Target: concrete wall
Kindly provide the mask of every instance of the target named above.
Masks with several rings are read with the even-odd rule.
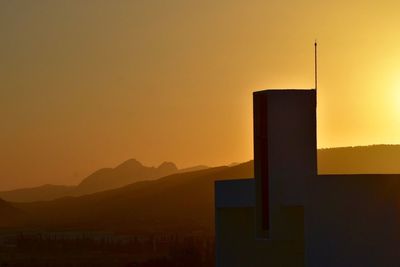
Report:
[[[305,209],[305,216],[306,266],[313,267],[352,267],[356,266],[371,267],[383,266],[388,267],[400,266],[400,175],[323,175],[310,179]]]
[[[280,239],[284,240],[293,238],[286,230],[283,224],[285,220],[280,215],[282,206],[300,206],[304,204],[305,184],[306,177],[317,175],[317,168],[316,155],[317,151],[316,142],[316,90],[266,90],[253,93],[254,111],[254,168],[256,183],[256,223],[258,237],[271,238],[275,240]]]
[[[352,267],[356,266],[369,267],[400,267],[400,175],[317,175],[316,152],[316,95],[314,90],[278,90],[255,92],[254,97],[255,179],[218,182],[216,186],[216,259],[217,267],[299,266],[316,267]],[[265,225],[265,217],[269,221]]]
[[[307,187],[307,195],[304,208],[300,206],[280,206],[278,217],[280,221],[279,230],[285,231],[285,235],[291,237],[286,239],[261,239],[256,237],[254,199],[254,179],[218,182],[216,214],[216,267],[267,266],[349,267],[357,266],[370,267],[382,266],[389,267],[400,266],[400,175],[322,175],[317,177],[309,177]]]
[[[295,240],[280,240],[256,239],[254,199],[255,195],[254,179],[247,179],[243,180],[217,181],[216,186],[216,267],[250,267],[279,266],[295,267],[304,266],[303,213],[303,207],[283,207],[281,217],[292,223],[296,228],[292,228],[282,225],[294,236],[296,236]]]
[[[217,245],[216,258],[216,267],[284,267],[299,267],[304,266],[304,248],[303,241],[299,242],[278,240],[276,241],[272,240],[258,239],[254,237],[255,226],[254,221],[254,208],[245,208],[221,208],[217,209],[216,218],[217,222],[222,226],[217,231],[216,241]]]

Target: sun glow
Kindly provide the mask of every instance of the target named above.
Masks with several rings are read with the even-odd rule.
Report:
[[[385,105],[387,105],[387,109],[386,107],[387,112],[390,112],[392,118],[396,123],[400,122],[400,82],[399,78],[400,74],[392,80],[395,80],[390,87],[388,92],[386,102],[385,100]]]

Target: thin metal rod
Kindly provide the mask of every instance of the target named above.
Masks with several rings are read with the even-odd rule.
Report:
[[[317,90],[318,81],[317,78],[317,73],[318,75],[317,70],[317,41],[315,41],[314,46],[314,63],[315,79],[315,90]]]

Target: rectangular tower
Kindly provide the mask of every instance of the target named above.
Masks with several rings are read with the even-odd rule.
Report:
[[[285,239],[297,239],[289,228],[297,222],[291,222],[290,215],[285,207],[290,206],[304,206],[304,200],[306,178],[317,176],[316,117],[316,90],[266,90],[253,93],[254,123],[254,170],[256,182],[256,235],[260,238]]]

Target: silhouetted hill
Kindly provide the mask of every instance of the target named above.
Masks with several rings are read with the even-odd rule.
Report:
[[[101,169],[84,179],[77,187],[73,195],[83,195],[112,189],[120,187],[139,181],[159,178],[165,176],[178,172],[178,169],[174,163],[168,162],[164,162],[157,168],[144,166],[138,161],[134,159],[130,159],[113,169],[109,168]]]
[[[14,227],[18,227],[23,225],[28,219],[23,212],[15,207],[10,203],[7,202],[2,199],[0,199],[0,228],[9,227],[13,226]]]
[[[48,228],[65,229],[82,229],[135,232],[191,231],[200,230],[213,231],[214,214],[214,181],[219,180],[253,177],[253,160],[233,167],[220,167],[191,172],[177,173],[155,180],[140,181],[117,189],[76,197],[67,197],[51,201],[13,204],[19,209],[30,215],[30,219],[37,225]],[[400,167],[398,163],[400,156],[400,146],[370,146],[364,147],[325,149],[318,151],[319,173],[400,173]],[[128,161],[113,169],[103,169],[92,175],[108,177],[109,173],[115,171],[123,176],[123,174],[135,171],[142,170],[141,164],[135,161]]]
[[[181,168],[178,172],[178,173],[189,172],[204,170],[210,168],[210,167],[203,165],[198,165],[196,166],[191,167],[182,169]]]
[[[348,147],[339,148],[321,149],[318,152],[318,171],[322,174],[369,174],[373,173],[388,174],[396,174],[400,173],[400,145],[372,145],[370,146]]]
[[[180,172],[173,162],[164,162],[158,167],[151,167],[143,166],[141,163],[134,159],[130,159],[114,168],[104,168],[98,170],[84,179],[79,185],[75,186],[47,185],[37,187],[20,189],[0,192],[0,197],[8,201],[15,202],[22,202],[43,201],[52,200],[67,196],[78,196],[113,189],[137,182],[137,181],[150,180],[155,179],[175,173]]]
[[[44,186],[30,188],[26,188],[9,191],[0,192],[0,197],[8,201],[13,202],[22,202],[41,201],[50,200],[58,198],[63,196],[72,195],[75,189],[75,186],[50,185],[42,185]]]
[[[86,178],[77,186],[61,186],[47,185],[39,187],[0,192],[0,197],[8,201],[17,202],[27,202],[51,200],[67,196],[78,196],[103,191],[120,187],[140,181],[155,179],[174,173],[192,172],[193,171],[206,169],[209,167],[200,165],[190,168],[178,170],[173,163],[166,162],[162,164],[157,168],[144,166],[136,160],[131,159],[114,168],[106,168],[98,170]],[[344,174],[367,173],[400,173],[400,145],[372,145],[374,146],[352,147],[322,149],[318,150],[318,171],[322,174]]]
[[[69,229],[84,229],[137,232],[178,231],[192,231],[199,230],[212,231],[214,216],[214,181],[222,179],[247,178],[252,177],[253,169],[252,161],[232,167],[219,167],[198,171],[175,174],[153,181],[143,181],[121,188],[78,197],[68,197],[52,201],[16,204],[17,207],[31,215],[31,219],[38,225],[46,228]]]

